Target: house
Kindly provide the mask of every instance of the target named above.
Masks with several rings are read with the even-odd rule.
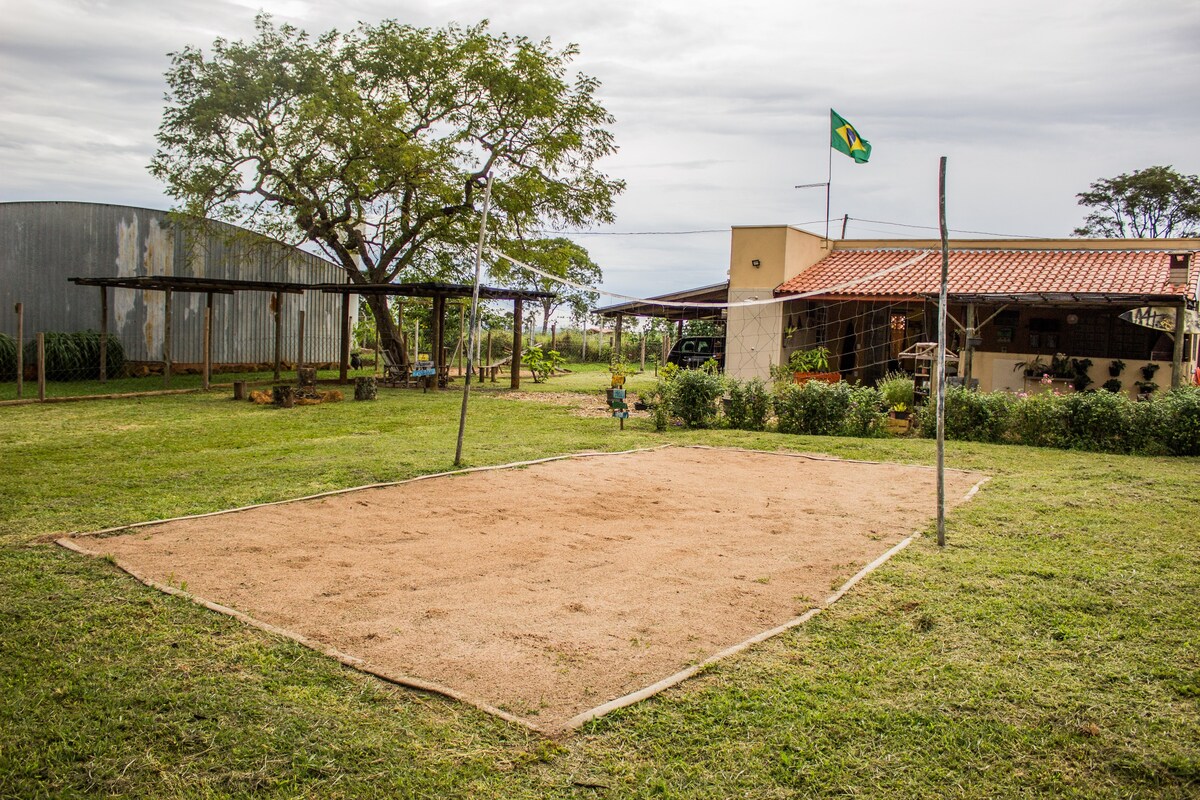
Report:
[[[961,355],[960,379],[985,390],[1022,390],[1040,382],[1055,356],[1087,375],[1094,389],[1110,379],[1109,366],[1116,359],[1125,365],[1117,379],[1123,392],[1136,394],[1143,365],[1159,365],[1153,381],[1165,388],[1189,381],[1197,359],[1197,293],[1200,241],[1194,239],[1025,239],[1017,240],[952,240],[949,244],[948,347]],[[830,366],[847,379],[871,383],[893,368],[912,372],[917,365],[903,356],[918,342],[936,341],[937,304],[941,270],[941,241],[897,240],[832,240],[783,225],[733,227],[728,294],[726,373],[738,378],[769,377],[771,366],[785,363],[792,351],[824,345],[830,352]],[[1176,320],[1185,334],[1176,339]],[[1077,381],[1061,378],[1064,387]]]

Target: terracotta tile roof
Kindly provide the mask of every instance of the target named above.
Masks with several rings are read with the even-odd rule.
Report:
[[[1183,294],[1186,287],[1169,283],[1169,252],[1163,251],[1032,250],[951,250],[949,256],[949,294],[1027,294],[1050,293],[1158,295]],[[849,286],[826,293],[839,296],[908,296],[938,294],[941,263],[940,250],[895,249],[837,250],[777,288],[775,295],[802,293],[834,287],[899,265],[923,255],[917,262]],[[1192,276],[1200,266],[1200,258],[1193,254]]]

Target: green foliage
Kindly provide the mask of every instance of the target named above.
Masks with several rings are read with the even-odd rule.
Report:
[[[1108,392],[1117,393],[1121,393],[1123,390],[1122,382],[1117,378],[1111,378],[1102,384],[1102,389]]]
[[[808,381],[802,385],[793,384],[784,387],[774,397],[774,408],[778,423],[778,430],[782,433],[820,435],[837,435],[842,432],[851,402],[850,387],[844,382],[829,384],[818,381]]]
[[[541,347],[532,347],[525,351],[521,359],[522,363],[529,368],[533,376],[535,383],[542,383],[555,374],[556,370],[564,364],[565,360],[557,350],[546,350]]]
[[[658,372],[660,378],[663,382],[670,383],[677,376],[680,371],[680,367],[676,364],[669,362],[660,366]]]
[[[420,28],[390,20],[312,37],[291,25],[276,26],[269,15],[259,14],[253,41],[215,40],[207,52],[190,45],[173,54],[165,76],[167,104],[157,136],[158,149],[149,167],[188,218],[223,220],[294,244],[312,242],[356,279],[374,283],[460,277],[476,246],[486,175],[494,175],[488,233],[499,248],[522,239],[523,232],[542,227],[578,227],[612,221],[612,204],[625,185],[598,170],[598,161],[615,152],[611,116],[598,102],[599,81],[570,69],[578,51],[573,44],[557,50],[546,40],[490,33],[486,22],[470,27]],[[394,326],[372,305],[385,346],[394,346]]]
[[[1110,238],[1151,238],[1190,237],[1200,235],[1200,176],[1180,174],[1170,166],[1154,166],[1110,179],[1101,179],[1092,183],[1089,191],[1078,194],[1080,205],[1093,209],[1085,219],[1085,224],[1074,231],[1074,235]]]
[[[719,378],[702,370],[681,370],[671,382],[670,408],[672,415],[680,418],[687,427],[694,428],[710,427],[717,413],[717,401],[722,395],[722,384]]]
[[[956,386],[947,386],[945,394],[945,421],[947,438],[982,442],[999,443],[1004,441],[1010,424],[1013,407],[1017,401],[1016,396],[1005,392],[983,393]],[[934,405],[930,402],[922,416],[922,432],[931,437],[937,432],[932,429],[936,424]]]
[[[1156,429],[1160,434],[1160,440],[1170,454],[1181,456],[1200,456],[1200,387],[1186,387],[1173,390],[1158,398],[1148,405],[1155,411]]]
[[[820,372],[828,369],[830,352],[825,346],[820,346],[806,350],[794,350],[789,357],[788,365],[792,372]]]
[[[603,281],[602,269],[590,258],[588,250],[568,239],[559,237],[516,241],[506,249],[509,255],[542,271],[584,286],[596,286]],[[553,293],[550,297],[543,298],[539,301],[542,307],[542,333],[547,332],[550,316],[563,304],[569,305],[574,315],[582,315],[595,305],[599,296],[596,292],[577,288],[534,273],[505,259],[495,259],[490,269],[492,277],[502,285]]]
[[[1190,387],[1175,390],[1145,402],[1133,402],[1125,394],[1106,391],[1059,394],[1045,392],[1023,397],[1004,392],[981,393],[950,386],[946,393],[946,438],[952,439],[1117,453],[1139,453],[1163,455],[1200,455],[1200,388]],[[920,433],[928,438],[935,435],[935,412],[930,404],[921,411],[919,422]]]
[[[44,338],[46,379],[52,381],[76,381],[97,379],[99,374],[100,333],[88,330],[71,333],[59,332],[45,332]],[[119,339],[110,335],[107,342],[106,357],[108,376],[118,376],[124,364],[124,349]],[[37,364],[37,346],[35,338],[25,344],[24,360],[26,364]]]
[[[884,403],[881,392],[876,388],[858,385],[850,387],[848,408],[840,431],[842,435],[858,437],[872,437],[886,435],[885,423],[886,415],[883,411]]]
[[[1077,449],[1119,453],[1129,452],[1135,448],[1135,406],[1124,395],[1103,391],[1099,392],[1077,392],[1057,398],[1063,407],[1067,432],[1067,446]]]
[[[726,418],[730,427],[743,430],[760,431],[765,430],[771,408],[771,397],[766,385],[761,379],[754,379],[744,382],[733,379],[727,379],[729,400]]]
[[[13,338],[4,333],[0,333],[0,381],[11,381],[16,379],[17,357],[17,344]]]
[[[653,389],[645,394],[645,399],[649,406],[655,430],[661,432],[666,430],[669,426],[672,410],[672,403],[674,391],[674,383],[668,380],[662,379],[657,381]]]
[[[907,409],[911,409],[915,403],[915,383],[913,377],[903,372],[889,372],[883,376],[877,387],[880,392],[885,406],[890,409],[894,409],[902,405]]]

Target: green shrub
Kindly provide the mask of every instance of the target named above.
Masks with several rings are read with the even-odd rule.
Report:
[[[1066,405],[1062,396],[1047,391],[1029,396],[1014,405],[1010,430],[1011,439],[1016,443],[1033,446],[1050,447],[1069,447],[1070,441],[1067,425]]]
[[[88,330],[73,333],[57,332],[46,332],[44,336],[46,380],[54,381],[93,380],[99,378],[100,333]],[[123,347],[120,340],[110,334],[107,340],[106,354],[107,374],[111,377],[117,376],[123,368],[125,360]],[[25,343],[24,360],[26,364],[36,364],[37,354],[36,338]]]
[[[730,427],[743,430],[761,431],[765,429],[771,406],[771,399],[765,383],[760,379],[755,379],[745,382],[729,379],[728,383],[730,395],[727,416]]]
[[[913,377],[903,372],[888,372],[877,385],[883,399],[884,405],[889,409],[894,409],[901,406],[905,409],[913,409],[915,402],[915,383]]]
[[[1153,427],[1159,435],[1159,441],[1170,454],[1181,456],[1200,456],[1200,387],[1187,387],[1173,390],[1150,402],[1141,404],[1150,407],[1157,423]]]
[[[1122,453],[1131,451],[1135,445],[1133,404],[1125,396],[1106,391],[1093,392],[1079,392],[1062,396],[1061,401],[1065,413],[1067,446],[1077,449],[1104,452]]]
[[[970,390],[964,387],[948,386],[945,395],[946,438],[981,442],[998,443],[1005,440],[1014,405],[1017,401],[1016,396],[1005,392],[984,393]],[[924,415],[936,426],[936,418],[931,404]],[[930,436],[936,435],[936,430],[928,432]]]
[[[91,330],[86,330],[72,334],[76,340],[79,350],[83,375],[85,379],[99,379],[99,373],[101,333]],[[124,366],[125,359],[123,346],[119,338],[115,337],[110,334],[107,338],[105,353],[106,368],[108,377],[115,377],[119,375]]]
[[[17,344],[14,339],[6,334],[0,333],[0,381],[12,381],[16,379],[17,359]]]
[[[717,413],[717,401],[722,393],[721,380],[717,376],[701,370],[681,370],[671,382],[670,406],[672,415],[678,417],[690,428],[710,427]]]
[[[848,436],[861,437],[877,437],[886,435],[884,404],[882,393],[878,389],[864,386],[854,386],[849,389],[849,402],[846,413],[843,419],[841,433]]]
[[[528,348],[522,356],[521,360],[530,370],[536,383],[545,382],[566,361],[557,350],[544,350],[541,346]]]
[[[643,401],[647,402],[651,412],[653,422],[656,430],[661,432],[666,430],[670,422],[673,391],[673,385],[671,381],[665,380],[658,380],[653,389],[643,394]]]
[[[783,433],[818,435],[836,435],[841,433],[850,405],[850,389],[846,383],[829,384],[818,381],[808,381],[804,384],[784,386],[774,398],[775,411],[778,422],[778,430]]]

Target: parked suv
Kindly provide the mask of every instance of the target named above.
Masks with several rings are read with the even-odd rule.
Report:
[[[697,369],[710,359],[716,359],[719,369],[724,370],[724,354],[725,340],[723,336],[689,336],[681,339],[674,344],[667,358],[667,362],[686,369]]]

